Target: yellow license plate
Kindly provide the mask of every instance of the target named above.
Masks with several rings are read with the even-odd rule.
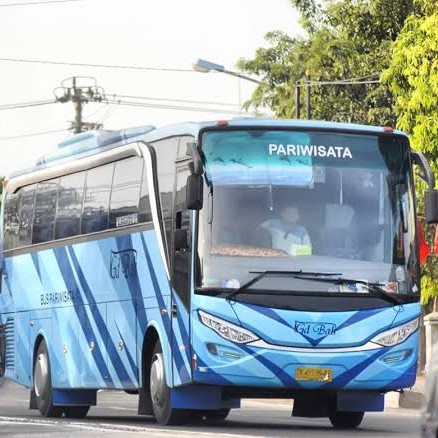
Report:
[[[302,367],[296,369],[295,376],[296,381],[306,381],[327,382],[332,382],[333,377],[333,373],[332,369],[324,368]]]

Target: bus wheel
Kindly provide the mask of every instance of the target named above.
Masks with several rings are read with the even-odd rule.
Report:
[[[85,418],[90,408],[90,406],[66,406],[65,409],[65,416],[69,418]]]
[[[364,412],[344,412],[334,411],[329,417],[330,421],[335,428],[344,429],[352,429],[358,427],[362,421],[364,416]]]
[[[45,341],[42,340],[38,348],[35,360],[34,369],[34,388],[37,408],[44,417],[61,417],[65,408],[61,406],[53,406],[53,390],[51,380],[50,362]]]
[[[230,411],[230,409],[221,409],[217,410],[208,410],[204,411],[204,414],[207,420],[225,420],[228,415],[229,415]]]
[[[150,367],[150,391],[154,415],[157,423],[164,425],[175,425],[182,424],[189,414],[189,412],[185,410],[171,408],[170,404],[171,392],[166,383],[164,360],[161,346],[159,341],[157,341],[152,356]]]

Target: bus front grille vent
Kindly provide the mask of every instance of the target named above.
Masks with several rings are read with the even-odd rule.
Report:
[[[14,318],[8,318],[6,322],[5,332],[6,342],[6,355],[5,364],[6,368],[14,368],[15,361],[14,346],[14,332],[15,334],[14,325]]]

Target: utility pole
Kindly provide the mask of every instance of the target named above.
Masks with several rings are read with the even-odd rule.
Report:
[[[75,110],[75,118],[71,125],[70,129],[76,134],[92,129],[101,129],[103,124],[92,123],[83,121],[83,108],[84,104],[92,102],[101,102],[105,97],[105,93],[103,88],[98,86],[96,81],[94,78],[86,77],[73,77],[62,81],[61,86],[56,88],[54,92],[57,101],[62,103],[73,102]]]
[[[301,111],[301,96],[300,98],[301,93],[300,89],[301,85],[300,82],[297,81],[295,84],[295,117],[296,119],[300,119]]]
[[[311,69],[307,68],[305,74],[306,100],[306,117],[309,121],[311,118],[311,111],[310,92],[310,70]]]

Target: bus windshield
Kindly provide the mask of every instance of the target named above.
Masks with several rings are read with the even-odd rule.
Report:
[[[206,187],[204,205],[199,215],[197,288],[236,289],[262,271],[316,271],[358,280],[357,284],[352,283],[340,285],[281,276],[267,276],[251,286],[248,291],[255,290],[286,290],[292,292],[365,292],[364,282],[378,284],[385,292],[401,294],[419,294],[418,261],[414,207],[414,198],[408,141],[401,135],[347,133],[328,131],[306,131],[270,129],[204,131],[201,142],[205,168]]]

